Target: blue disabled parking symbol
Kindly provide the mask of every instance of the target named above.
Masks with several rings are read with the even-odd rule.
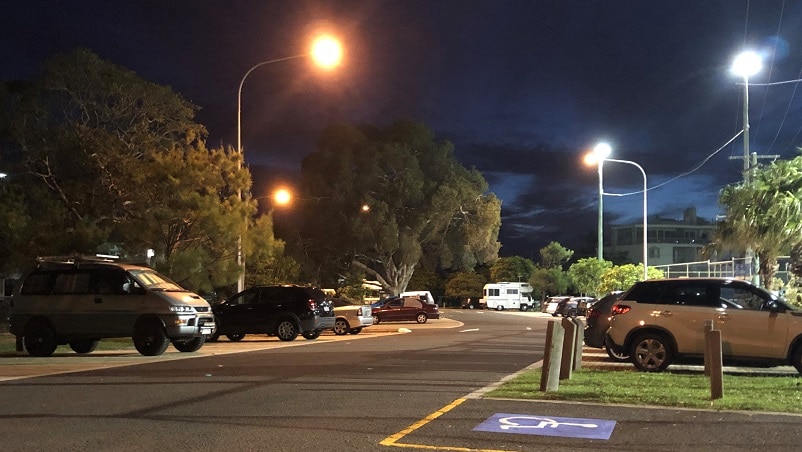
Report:
[[[535,415],[522,414],[497,413],[472,429],[476,431],[510,433],[577,438],[609,440],[616,423],[612,420],[552,417]]]

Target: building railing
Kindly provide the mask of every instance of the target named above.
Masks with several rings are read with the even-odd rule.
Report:
[[[752,271],[752,266],[747,258],[733,258],[729,260],[712,262],[710,260],[704,261],[659,265],[652,266],[663,271],[666,278],[690,277],[725,277],[743,279],[749,279],[753,276]],[[789,256],[782,256],[778,258],[779,267],[774,277],[781,279],[785,285],[788,281],[788,276],[787,265],[789,261]]]

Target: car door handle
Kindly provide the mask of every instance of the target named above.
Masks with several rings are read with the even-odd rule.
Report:
[[[730,318],[731,317],[727,314],[720,314],[718,317],[719,320],[724,321],[728,321]]]
[[[661,311],[660,314],[661,316],[666,317],[672,317],[673,315],[673,313],[669,310],[665,310],[667,311]]]

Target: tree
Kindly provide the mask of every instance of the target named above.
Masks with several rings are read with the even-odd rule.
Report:
[[[540,250],[541,261],[540,263],[543,268],[552,268],[561,267],[563,263],[569,260],[572,256],[574,252],[572,250],[565,248],[557,242],[552,241]]]
[[[612,267],[612,262],[595,258],[585,258],[579,260],[570,266],[568,272],[568,276],[571,283],[578,292],[596,297],[602,296],[604,292],[598,291],[604,272]]]
[[[776,162],[764,168],[754,171],[751,184],[728,185],[721,192],[720,203],[727,208],[726,219],[718,225],[714,239],[716,247],[741,251],[751,248],[759,258],[759,272],[762,284],[768,289],[772,289],[777,263],[777,258],[783,251],[787,251],[799,243],[802,232],[802,155],[792,160]]]
[[[480,296],[486,281],[481,275],[473,272],[458,272],[449,279],[446,284],[446,296],[464,298]]]
[[[302,162],[302,198],[308,199],[301,231],[305,255],[335,274],[354,266],[364,271],[369,278],[378,280],[389,293],[403,292],[424,255],[429,256],[440,269],[468,269],[496,259],[500,245],[497,240],[500,224],[500,201],[488,189],[487,183],[477,170],[464,168],[455,158],[452,143],[436,142],[431,131],[423,125],[401,121],[384,129],[349,125],[330,126],[323,133],[315,151]]]
[[[528,281],[535,269],[534,263],[530,260],[520,256],[500,257],[492,266],[490,270],[490,278],[494,282],[510,281],[508,282]]]
[[[285,243],[281,240],[275,238],[273,231],[273,218],[271,213],[259,217],[248,231],[249,252],[246,256],[246,266],[248,270],[246,274],[246,286],[276,284],[298,283],[301,268],[293,258],[284,255],[284,249]]]
[[[541,295],[541,297],[548,295],[562,294],[566,293],[569,285],[569,281],[565,272],[559,268],[546,268],[538,266],[535,270],[530,278],[529,282],[533,289],[533,292]]]
[[[614,291],[628,290],[636,282],[643,280],[643,264],[634,265],[632,264],[625,264],[618,266],[614,266],[608,269],[603,273],[597,292],[599,294],[605,294]],[[664,273],[660,270],[655,268],[649,267],[647,270],[647,275],[649,279],[660,279],[664,277]]]
[[[102,60],[87,50],[80,49],[56,56],[44,64],[41,78],[5,92],[2,107],[4,123],[0,129],[9,145],[2,147],[3,159],[17,161],[20,167],[15,183],[22,188],[16,201],[25,207],[17,219],[27,225],[28,233],[15,236],[17,250],[28,260],[42,254],[93,253],[99,250],[115,250],[130,258],[143,258],[147,249],[156,251],[156,267],[191,289],[208,289],[211,285],[235,282],[238,272],[233,252],[243,219],[255,211],[253,201],[240,201],[236,192],[250,188],[250,173],[239,165],[239,154],[230,149],[206,149],[206,129],[193,119],[198,108],[167,88],[145,81],[134,73]]]

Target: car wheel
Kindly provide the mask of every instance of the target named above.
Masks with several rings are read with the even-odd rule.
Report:
[[[631,360],[638,370],[646,372],[660,372],[666,369],[673,359],[673,354],[670,346],[665,336],[658,333],[645,333],[636,337],[632,344],[630,355]]]
[[[198,350],[202,347],[205,342],[206,338],[203,334],[200,336],[195,338],[185,339],[176,339],[172,341],[173,346],[180,352],[194,352]]]
[[[299,329],[295,322],[290,319],[284,319],[278,322],[276,329],[276,336],[282,341],[291,341],[295,340],[299,333]]]
[[[239,342],[240,341],[245,337],[245,333],[240,333],[236,334],[226,334],[226,338],[227,337],[229,341],[235,342]]]
[[[501,305],[498,305],[496,308],[497,311],[503,311],[504,309],[505,308]]]
[[[628,354],[622,353],[617,353],[609,347],[610,346],[605,345],[605,349],[610,359],[616,362],[627,362],[631,360]]]
[[[577,316],[577,312],[576,309],[572,308],[570,308],[563,316],[565,317],[574,318]]]
[[[554,316],[552,317],[557,317],[559,315],[556,311],[550,315]]]
[[[53,328],[47,322],[40,320],[35,320],[26,325],[24,333],[24,344],[26,349],[31,356],[42,357],[46,357],[52,355],[58,345],[56,334]]]
[[[337,319],[334,324],[333,331],[336,335],[344,335],[348,334],[350,327],[347,321],[343,319]]]
[[[475,308],[473,304],[469,304],[468,307],[468,309],[472,309],[471,310]]]
[[[528,305],[522,304],[519,309],[524,312],[527,311],[528,311],[529,307]]]
[[[218,328],[216,326],[214,330],[210,335],[209,334],[206,338],[206,342],[217,342],[220,336],[220,332]]]
[[[92,339],[72,341],[69,344],[70,348],[75,352],[81,354],[85,354],[90,353],[96,349],[100,340]]]
[[[165,331],[161,323],[154,319],[140,320],[135,326],[133,336],[133,340],[135,347],[139,353],[145,356],[157,356],[162,354],[166,349],[170,343]]]
[[[360,333],[362,331],[362,327],[357,327],[359,328],[354,328],[349,330],[349,334],[355,335]]]
[[[428,318],[427,314],[423,313],[418,313],[416,317],[416,322],[419,324],[423,324],[427,322]]]
[[[313,331],[306,331],[302,333],[303,337],[308,340],[312,340],[316,339],[320,336],[321,332],[320,330],[317,330]]]
[[[373,324],[376,325],[380,324],[381,322],[381,317],[378,315],[373,315]]]
[[[791,364],[797,369],[798,373],[802,374],[802,344],[799,344],[794,350],[791,356]]]

